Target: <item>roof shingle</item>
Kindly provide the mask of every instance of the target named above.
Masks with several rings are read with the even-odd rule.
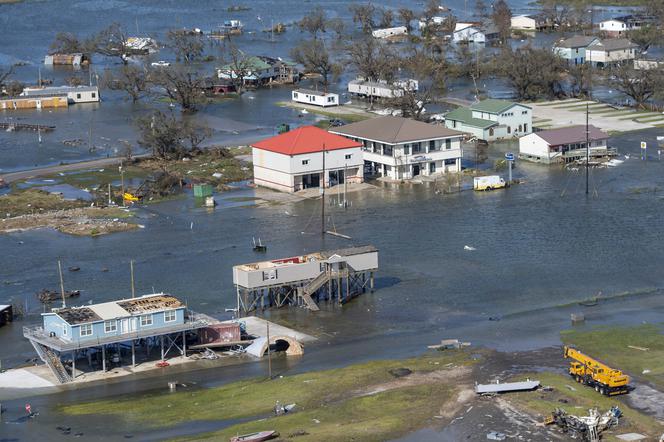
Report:
[[[449,129],[443,126],[430,124],[423,122],[401,117],[389,116],[384,116],[358,122],[335,128],[331,132],[338,134],[347,136],[378,141],[390,144],[396,144],[413,141],[455,137],[464,136],[461,132]]]

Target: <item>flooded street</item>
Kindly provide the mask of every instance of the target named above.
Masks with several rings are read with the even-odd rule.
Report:
[[[589,196],[585,195],[583,170],[575,172],[518,161],[514,174],[523,182],[505,190],[483,193],[468,191],[445,195],[433,184],[375,184],[377,188],[347,195],[351,205],[344,210],[333,196],[326,203],[327,225],[353,240],[320,235],[320,200],[255,205],[262,192],[246,187],[216,195],[219,206],[212,210],[196,206],[191,195],[137,209],[137,220],[145,229],[97,237],[73,237],[49,229],[0,235],[0,303],[25,305],[27,317],[0,329],[0,359],[3,368],[17,367],[37,357],[21,328],[39,323],[45,307],[36,299],[37,291],[58,288],[57,260],[81,270],[64,274],[66,290],[82,290],[76,305],[104,302],[130,295],[129,261],[134,259],[137,294],[165,291],[179,297],[192,309],[224,320],[231,317],[224,309],[235,306],[232,265],[370,243],[378,248],[380,265],[374,294],[366,293],[343,307],[324,305],[318,314],[292,308],[260,314],[320,336],[299,359],[276,358],[273,371],[285,374],[342,366],[378,358],[395,358],[418,355],[429,345],[448,337],[504,351],[530,350],[560,344],[559,331],[571,327],[570,313],[584,312],[587,325],[661,322],[664,306],[662,207],[664,203],[664,163],[651,148],[647,162],[639,160],[639,141],[655,146],[660,129],[612,137],[609,145],[632,157],[616,168],[591,170]],[[279,1],[254,1],[250,11],[225,12],[232,2],[190,1],[91,1],[55,0],[48,7],[70,12],[53,23],[31,2],[0,6],[0,28],[13,27],[0,41],[0,65],[22,61],[15,78],[34,82],[40,73],[60,84],[73,73],[68,69],[47,70],[40,64],[56,31],[74,30],[81,35],[94,34],[114,20],[139,33],[163,38],[168,27],[198,27],[208,31],[229,18],[239,18],[254,32],[277,22],[293,23],[309,9],[322,4],[329,16],[348,18],[348,1]],[[40,145],[34,132],[0,133],[0,173],[121,154],[124,140],[135,145],[134,119],[148,111],[147,104],[132,104],[120,93],[102,90],[103,102],[97,105],[74,105],[65,110],[0,112],[0,120],[55,125],[57,130],[44,134]],[[290,88],[276,88],[247,93],[237,100],[223,100],[207,106],[197,115],[215,131],[207,144],[243,145],[273,134],[278,123],[311,124],[322,117],[273,104],[290,98]],[[29,399],[41,417],[25,423],[17,413],[25,399],[1,402],[12,410],[1,417],[0,440],[71,440],[54,429],[59,423],[54,411],[59,404],[108,396],[165,390],[169,376],[141,377]],[[138,440],[155,440],[221,428],[236,422],[218,422],[148,434],[111,418],[71,418],[65,425],[101,440],[117,440],[130,434]],[[194,389],[265,374],[266,361],[177,373],[177,381],[192,384]],[[291,28],[272,43],[268,34],[259,32],[238,38],[238,45],[255,53],[286,57],[301,33]],[[492,146],[487,167],[508,151],[519,151],[515,143],[498,143]],[[578,306],[578,301],[595,296],[600,290],[607,299],[594,308]],[[466,83],[455,82],[449,95],[470,98]],[[252,252],[252,237],[260,238],[268,247],[267,256]],[[511,0],[509,5],[518,13],[528,12],[529,0]],[[383,1],[384,6],[420,8],[413,1]],[[113,65],[97,56],[92,66],[96,74]],[[464,0],[445,2],[463,16]],[[348,71],[332,89],[339,90],[352,75]],[[45,182],[46,189],[69,190]],[[16,392],[0,392],[1,400]],[[551,34],[540,38],[550,45]],[[73,145],[62,143],[66,140],[81,140]],[[471,162],[472,147],[464,155]],[[216,63],[204,65],[210,73]]]

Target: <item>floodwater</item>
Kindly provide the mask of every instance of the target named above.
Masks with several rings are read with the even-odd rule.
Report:
[[[224,309],[235,305],[231,267],[236,264],[358,244],[373,244],[381,251],[376,293],[364,295],[343,307],[326,307],[318,315],[299,310],[266,311],[265,316],[288,321],[322,337],[299,359],[276,358],[274,371],[287,374],[374,359],[411,356],[443,338],[458,338],[503,350],[524,350],[559,344],[558,331],[570,326],[570,314],[584,309],[588,326],[661,321],[664,283],[661,214],[664,164],[651,152],[647,162],[638,159],[639,140],[654,146],[658,130],[616,136],[610,143],[632,157],[616,168],[591,171],[591,195],[585,196],[583,174],[519,162],[514,174],[525,182],[504,191],[444,195],[429,185],[379,185],[376,190],[350,194],[351,207],[345,211],[329,201],[327,224],[354,240],[320,236],[320,202],[314,201],[257,206],[250,203],[256,192],[247,188],[218,196],[222,204],[212,211],[196,206],[192,198],[172,200],[136,211],[145,229],[102,237],[77,238],[46,230],[0,235],[0,303],[12,302],[26,306],[28,317],[0,329],[0,358],[3,368],[18,366],[36,355],[22,335],[22,326],[38,324],[44,307],[35,299],[37,290],[57,288],[57,259],[82,270],[65,274],[65,288],[83,291],[76,303],[103,302],[130,294],[129,260],[135,260],[137,293],[168,291],[183,298],[191,308],[224,319]],[[140,3],[62,0],[49,2],[49,8],[71,11],[52,21],[32,2],[0,7],[0,23],[14,30],[0,41],[0,63],[19,60],[30,63],[17,72],[23,78],[36,78],[39,63],[55,31],[75,29],[85,35],[108,24],[107,17],[118,19],[128,28],[160,37],[169,26],[210,28],[229,17],[225,10],[230,2],[150,1]],[[17,118],[58,126],[38,144],[34,133],[0,133],[0,172],[114,154],[123,141],[136,139],[131,121],[147,108],[126,102],[121,95],[105,92],[101,105],[71,107],[64,111],[0,114],[0,118]],[[277,88],[245,94],[240,100],[209,105],[202,113],[216,129],[212,142],[235,143],[269,135],[279,122],[312,122],[315,116],[298,117],[297,111],[275,107],[272,102],[289,98],[289,88]],[[63,424],[55,410],[56,404],[165,388],[170,375],[85,388],[29,399],[41,416],[29,421],[18,421],[25,400],[2,401],[7,410],[0,425],[0,438],[23,440],[65,440],[54,427]],[[289,23],[320,3],[332,14],[346,15],[347,1],[287,2],[255,1],[251,11],[232,14],[254,29],[262,27],[255,15]],[[176,374],[179,381],[207,386],[266,373],[264,362]],[[65,425],[100,439],[115,440],[140,431],[114,419],[69,419]],[[300,33],[291,29],[272,44],[264,33],[249,34],[238,41],[255,52],[285,56]],[[591,308],[578,307],[577,302],[601,292],[605,296],[628,294]],[[267,256],[252,253],[251,237],[260,237],[268,246]],[[516,146],[505,144],[493,148],[492,161]],[[42,74],[60,81],[72,72],[59,70]],[[76,146],[62,144],[62,140],[84,140]],[[388,6],[413,5],[409,2],[389,1]],[[447,3],[461,11],[462,0]],[[525,2],[510,2],[516,9],[525,7]],[[184,429],[162,435],[174,438]],[[0,392],[1,399],[13,392]]]

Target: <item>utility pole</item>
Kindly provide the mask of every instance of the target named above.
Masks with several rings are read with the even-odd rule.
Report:
[[[325,145],[323,142],[323,146],[322,155],[323,155],[322,164],[323,174],[322,172],[321,195],[321,204],[322,204],[321,208],[322,212],[321,225],[321,233],[324,237],[325,231],[325,177],[326,179],[325,170],[325,158],[326,154]]]
[[[348,179],[347,172],[347,162],[344,166],[344,187],[343,202],[343,206],[345,210],[347,207],[347,201],[346,197],[347,193],[347,183]]]
[[[136,298],[135,297],[135,293],[134,274],[134,261],[132,260],[130,260],[130,267],[131,283],[131,287],[132,299]]]
[[[590,194],[589,193],[589,152],[590,144],[589,146],[590,141],[589,120],[589,102],[586,105],[586,166],[585,170],[586,174],[586,195]]]
[[[58,267],[60,283],[62,302],[62,308],[66,308],[65,294],[64,287],[63,276],[62,271],[61,262],[62,261],[58,260]]]
[[[267,343],[268,363],[268,373],[269,379],[272,379],[272,371],[271,360],[270,339],[270,322],[266,320],[267,338]]]

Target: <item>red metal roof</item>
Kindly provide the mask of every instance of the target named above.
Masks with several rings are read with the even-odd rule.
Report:
[[[256,148],[283,154],[292,156],[323,151],[323,147],[326,151],[361,147],[362,144],[341,136],[333,134],[314,126],[304,126],[279,135],[263,140],[252,145]]]

